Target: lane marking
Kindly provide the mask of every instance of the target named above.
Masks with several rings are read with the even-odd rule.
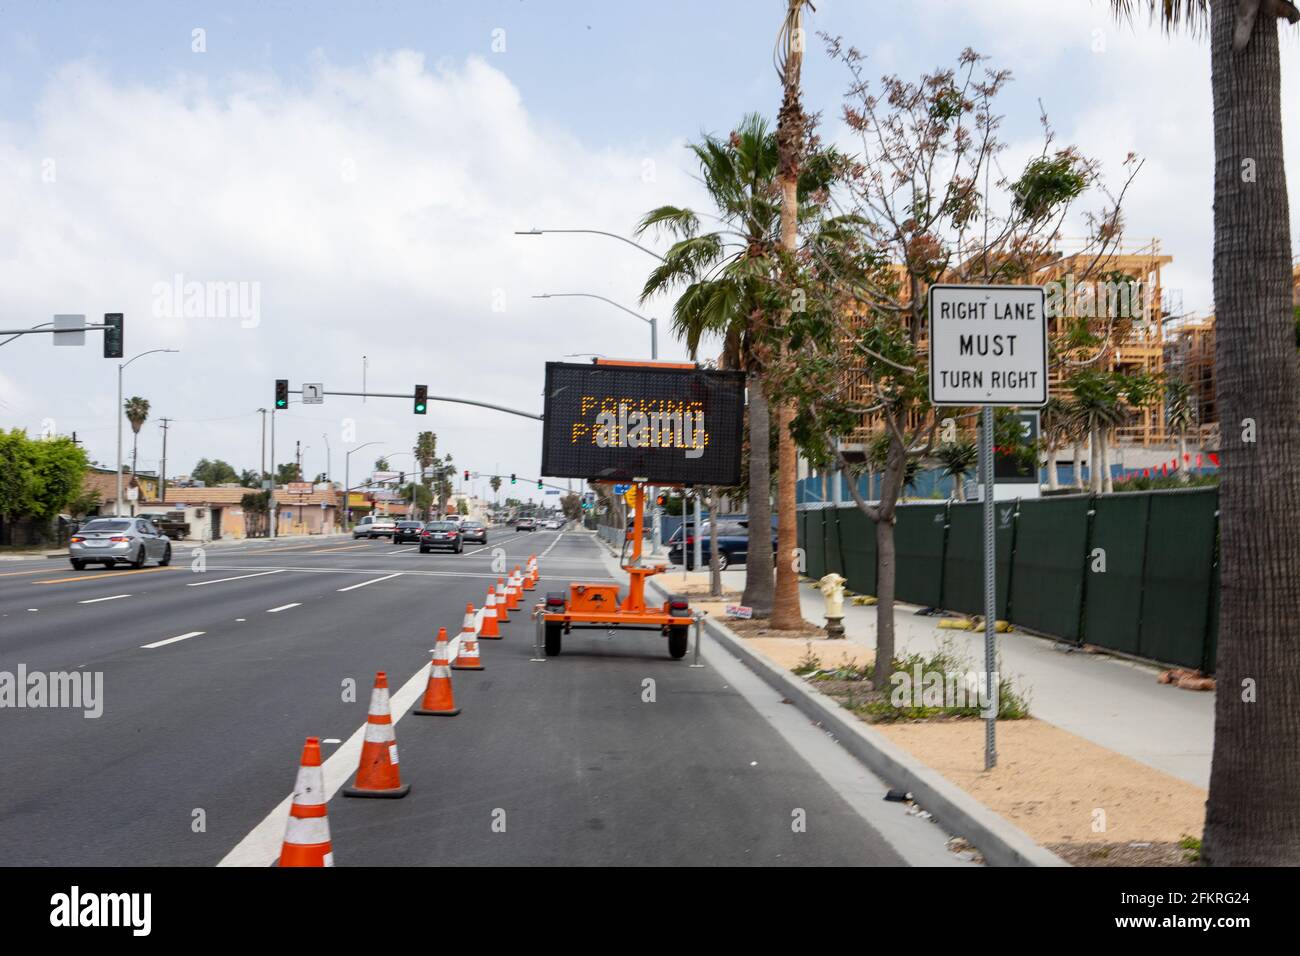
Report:
[[[386,552],[383,554],[388,555],[406,553],[416,550],[416,547],[409,547],[408,548],[404,548],[394,551]]]
[[[283,569],[268,571],[262,571],[250,574],[191,583],[185,586],[192,587],[234,581],[278,573],[282,573]]]
[[[143,649],[153,649],[202,635],[207,632],[199,631],[195,631],[140,646]]]
[[[77,602],[80,604],[91,604],[131,597],[132,595],[128,594],[120,594],[116,595],[84,600]]]
[[[557,533],[555,540],[542,552],[542,554],[538,557],[546,557],[555,547],[559,543],[565,532],[561,531]]]
[[[301,602],[297,602],[284,605],[269,610],[265,613],[275,613],[301,606]]]
[[[368,543],[364,544],[357,544],[331,548],[327,548],[308,552],[310,554],[323,554],[344,551],[352,550],[369,547]]]
[[[181,568],[170,566],[166,567],[157,567],[145,569],[134,569],[118,571],[97,573],[88,575],[84,574],[71,577],[35,581],[31,583],[44,585],[97,580],[109,577],[128,575],[135,575],[182,570]]]
[[[0,573],[0,577],[15,576],[28,575],[42,573],[48,569],[44,568],[37,568],[37,569],[22,571]]]
[[[345,592],[357,589],[376,583],[394,578],[400,576],[401,572],[396,572],[385,576],[365,581],[349,586],[337,589],[339,593]]]

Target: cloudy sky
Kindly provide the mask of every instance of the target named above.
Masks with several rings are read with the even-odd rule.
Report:
[[[432,391],[540,412],[543,363],[577,353],[648,358],[648,327],[597,300],[530,298],[543,292],[601,294],[633,308],[652,259],[620,242],[591,236],[517,237],[515,229],[584,227],[628,234],[641,214],[657,204],[702,202],[684,144],[704,132],[726,133],[748,110],[773,114],[780,97],[771,55],[783,4],[777,0],[629,3],[523,0],[449,4],[425,2],[236,2],[6,4],[0,24],[0,327],[28,327],[59,313],[127,314],[127,357],[158,347],[181,351],[144,357],[126,370],[125,394],[149,398],[153,412],[140,437],[140,469],[159,466],[162,416],[171,418],[168,472],[186,473],[200,457],[221,457],[239,469],[259,466],[262,408],[271,406],[275,377],[359,391],[365,355],[371,390],[406,393],[420,381]],[[868,73],[916,76],[973,47],[1016,76],[1001,104],[1012,149],[1035,143],[1040,99],[1060,138],[1103,160],[1114,181],[1130,149],[1147,160],[1127,202],[1127,237],[1134,242],[1158,238],[1175,261],[1165,277],[1190,312],[1210,311],[1212,112],[1206,43],[1113,23],[1102,0],[819,0],[809,26],[839,35],[868,54]],[[277,460],[289,460],[300,442],[307,477],[327,470],[341,480],[346,449],[379,441],[353,456],[353,475],[385,451],[403,468],[418,429],[431,428],[461,469],[537,477],[541,425],[490,411],[435,402],[423,419],[404,401],[337,398],[277,415]],[[114,461],[116,363],[101,357],[97,336],[84,349],[56,349],[43,337],[29,336],[0,347],[0,426],[77,432],[96,461]],[[837,140],[846,73],[814,44],[805,67],[806,105],[823,114],[825,136]],[[220,315],[189,315],[165,290],[191,282],[235,285],[244,298]],[[1296,114],[1297,35],[1284,39],[1284,116]],[[685,356],[664,329],[660,357]],[[657,300],[640,311],[666,317],[672,303]]]

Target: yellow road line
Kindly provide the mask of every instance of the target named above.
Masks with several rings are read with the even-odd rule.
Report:
[[[324,549],[308,552],[310,554],[318,554],[331,553],[341,551],[351,550],[368,547],[370,544],[357,544],[359,545],[354,545],[331,548]]]
[[[157,567],[146,569],[135,569],[75,576],[63,578],[34,581],[33,584],[54,584],[96,580],[111,577],[130,575],[138,575],[157,572],[182,570],[182,568],[169,566],[170,567]]]
[[[8,572],[0,573],[0,577],[25,575],[29,575],[39,573],[45,573],[49,568],[41,568],[33,570],[13,572]]]

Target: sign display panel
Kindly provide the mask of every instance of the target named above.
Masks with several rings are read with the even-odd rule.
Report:
[[[658,484],[737,485],[740,480],[744,398],[743,373],[693,368],[628,364],[587,364],[550,362],[546,366],[542,475],[623,482],[641,479]]]

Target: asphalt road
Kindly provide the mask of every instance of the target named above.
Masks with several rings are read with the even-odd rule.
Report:
[[[437,627],[458,632],[467,601],[479,606],[503,553],[510,568],[537,553],[543,576],[537,593],[562,589],[573,579],[608,580],[610,567],[590,534],[499,530],[463,554],[419,554],[415,546],[337,538],[208,548],[200,571],[194,553],[181,548],[171,569],[75,572],[63,561],[7,562],[0,567],[0,671],[74,671],[103,674],[103,716],[87,719],[79,709],[0,708],[0,865],[212,865],[222,861],[269,863],[284,828],[278,806],[291,790],[304,737],[320,736],[327,759],[363,725],[374,673],[387,670],[392,688],[420,687]],[[532,628],[521,613],[505,626],[506,640],[480,643],[486,671],[455,673],[458,718],[401,717],[397,725],[402,777],[413,789],[404,800],[330,800],[329,815],[338,865],[529,864],[609,865],[949,863],[941,830],[880,801],[882,786],[735,662],[707,652],[705,669],[670,659],[658,634],[589,632],[569,636],[560,658],[532,662]]]

